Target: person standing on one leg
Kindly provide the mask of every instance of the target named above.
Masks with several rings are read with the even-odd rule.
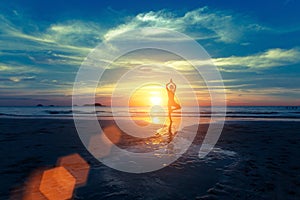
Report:
[[[181,109],[181,106],[175,101],[174,97],[175,97],[176,86],[175,82],[174,84],[171,78],[170,81],[170,82],[166,84],[166,88],[168,95],[168,113],[170,121],[172,121],[171,116],[171,114],[174,110]]]

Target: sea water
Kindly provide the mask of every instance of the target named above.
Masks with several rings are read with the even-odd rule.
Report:
[[[149,115],[151,108],[147,107],[116,107],[112,110],[110,106],[101,107],[83,106],[76,106],[72,108],[71,106],[45,106],[39,107],[35,106],[21,107],[6,106],[8,107],[0,107],[0,117],[21,118],[72,118],[74,114],[81,117],[89,117],[93,116],[102,117],[128,117],[129,115],[132,117],[144,117]],[[173,114],[174,117],[211,117],[226,116],[227,118],[240,119],[246,118],[259,119],[300,119],[300,107],[294,106],[230,106],[226,108],[226,114],[223,107],[214,107],[213,112],[210,106],[204,106],[199,108],[193,107],[184,107],[184,112],[176,111]],[[167,114],[166,108],[162,108],[161,111],[157,111],[155,115],[162,116],[166,116]]]

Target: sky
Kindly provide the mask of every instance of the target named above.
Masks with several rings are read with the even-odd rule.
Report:
[[[300,81],[300,2],[295,0],[282,0],[246,1],[230,0],[226,1],[214,0],[168,0],[160,1],[156,0],[146,1],[137,0],[125,1],[114,0],[94,1],[86,1],[76,0],[71,3],[58,0],[46,1],[30,0],[26,1],[18,0],[1,0],[0,5],[0,106],[29,105],[35,105],[40,103],[46,105],[71,105],[72,91],[76,74],[84,60],[97,45],[110,40],[118,34],[138,28],[151,27],[165,28],[183,33],[197,41],[209,54],[213,62],[221,73],[226,91],[228,105],[299,105],[300,93],[299,85]],[[99,101],[109,105],[108,99],[104,96],[110,94],[99,91]],[[199,86],[193,86],[198,93],[198,99],[207,98]],[[111,92],[113,85],[109,82],[104,88]],[[107,72],[110,79],[114,78],[113,70]],[[119,68],[117,73],[125,73],[124,68]]]

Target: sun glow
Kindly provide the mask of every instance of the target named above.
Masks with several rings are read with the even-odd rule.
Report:
[[[148,107],[157,106],[165,106],[167,101],[167,94],[164,87],[155,85],[147,85],[137,89],[134,93],[132,93],[130,98],[129,105],[130,107],[139,106],[144,106]]]
[[[136,123],[140,126],[145,126],[151,123],[152,124],[164,124],[166,111],[165,111],[167,103],[167,94],[164,87],[160,85],[156,85],[150,84],[152,85],[146,85],[137,89],[131,94],[130,95],[129,106],[129,110],[131,110],[133,114],[131,116]],[[136,110],[142,111],[141,112],[137,118],[136,114]],[[140,122],[143,121],[142,123]]]
[[[158,96],[152,96],[151,98],[150,96],[150,101],[152,105],[161,105],[162,101],[162,98]]]

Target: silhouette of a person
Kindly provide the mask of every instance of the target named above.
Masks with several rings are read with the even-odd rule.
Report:
[[[173,138],[172,127],[172,121],[171,119],[168,127],[168,132],[169,136],[168,140],[169,144],[171,142]]]
[[[181,109],[181,106],[176,102],[174,98],[176,89],[176,85],[177,84],[173,83],[172,79],[170,79],[170,82],[166,84],[166,88],[168,95],[168,112],[170,121],[172,121],[171,116],[171,114],[174,110]]]

